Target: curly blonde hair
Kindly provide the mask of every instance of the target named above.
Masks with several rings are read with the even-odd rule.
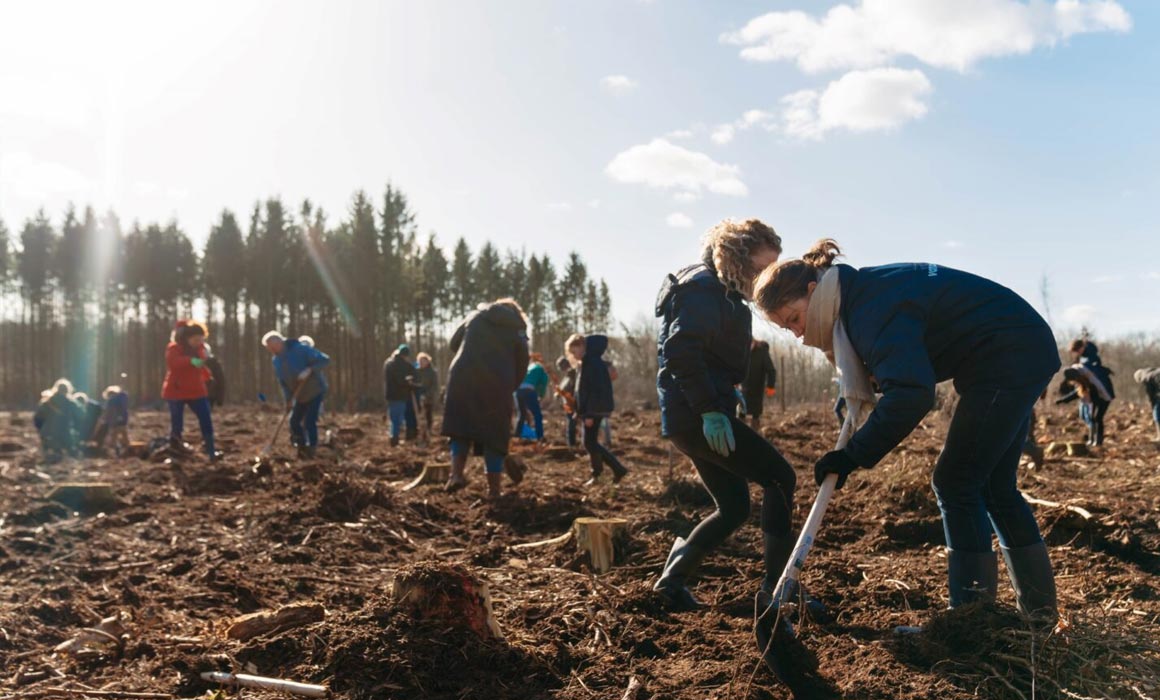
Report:
[[[756,218],[740,221],[725,219],[714,226],[703,236],[702,261],[715,269],[720,280],[731,291],[739,293],[747,299],[751,298],[753,281],[760,270],[754,269],[751,259],[752,254],[764,248],[775,250],[779,255],[782,251],[781,237],[771,227]]]

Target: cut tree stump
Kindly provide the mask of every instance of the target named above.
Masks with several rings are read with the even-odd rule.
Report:
[[[124,505],[114,493],[111,485],[107,483],[61,483],[46,495],[48,499],[62,504],[83,515],[90,515],[103,512],[111,512]]]
[[[396,572],[392,590],[393,598],[400,608],[416,619],[433,620],[456,627],[470,630],[483,639],[504,640],[503,633],[494,615],[487,583],[462,566],[423,562]]]
[[[244,615],[236,618],[226,631],[227,637],[243,641],[275,631],[281,631],[321,621],[325,618],[325,610],[322,605],[314,603],[297,603],[281,607],[275,611],[262,611]]]
[[[421,485],[434,483],[439,484],[446,482],[450,474],[450,464],[426,464],[423,469],[420,475],[411,482],[402,488],[402,491],[409,491]]]
[[[622,560],[628,539],[627,520],[615,518],[580,517],[573,521],[573,530],[578,548],[588,555],[590,567],[595,573],[605,573],[616,563]]]

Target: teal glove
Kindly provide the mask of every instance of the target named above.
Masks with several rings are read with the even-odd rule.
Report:
[[[703,433],[711,449],[722,456],[728,456],[737,448],[730,421],[723,412],[707,412],[702,415]]]
[[[201,368],[205,364],[204,360],[197,357],[193,357],[190,361],[192,366],[196,368]]]

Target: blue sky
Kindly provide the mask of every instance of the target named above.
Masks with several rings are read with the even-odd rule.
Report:
[[[125,221],[176,218],[199,243],[223,206],[244,214],[259,197],[311,198],[338,219],[356,187],[378,194],[389,179],[410,195],[421,227],[449,245],[458,237],[562,255],[577,249],[612,286],[615,313],[627,320],[648,311],[663,274],[697,258],[699,234],[722,217],[759,217],[778,229],[791,256],[822,235],[838,238],[855,266],[907,260],[934,261],[993,277],[1041,306],[1040,281],[1049,278],[1053,319],[1060,330],[1086,322],[1099,333],[1160,332],[1160,195],[1160,5],[1142,1],[886,0],[831,2],[639,0],[207,3],[179,8],[153,3],[19,3],[0,7],[0,215],[12,230],[42,205],[57,218],[68,200],[114,208]]]

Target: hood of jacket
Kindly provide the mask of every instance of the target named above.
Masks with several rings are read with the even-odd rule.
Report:
[[[587,335],[585,341],[585,358],[602,358],[603,354],[606,350],[609,342],[607,336],[603,335]]]
[[[509,305],[505,304],[492,304],[481,305],[480,314],[490,323],[497,326],[518,329],[526,329],[526,323],[522,315]]]

